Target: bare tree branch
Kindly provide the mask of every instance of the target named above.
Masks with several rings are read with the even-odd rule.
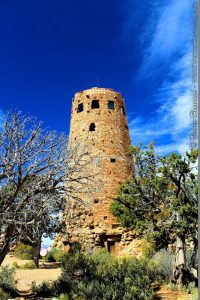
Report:
[[[19,112],[8,112],[6,116],[3,128],[0,137],[0,234],[2,238],[2,246],[0,246],[0,265],[10,247],[20,239],[25,238],[32,240],[36,239],[44,233],[51,235],[58,228],[59,222],[57,213],[65,206],[75,201],[81,202],[83,194],[87,193],[89,195],[101,187],[101,181],[99,180],[100,168],[99,163],[82,144],[72,148],[68,143],[67,139],[64,134],[58,134],[54,131],[43,130],[42,123],[37,122],[34,118],[24,116]]]

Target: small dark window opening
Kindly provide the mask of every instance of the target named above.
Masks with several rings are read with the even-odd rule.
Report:
[[[81,104],[78,104],[78,108],[77,111],[78,113],[82,112],[84,108],[83,107],[83,103],[79,103]]]
[[[89,131],[95,131],[96,128],[95,123],[91,123],[89,127]]]
[[[125,115],[125,110],[123,106],[121,106],[120,109],[121,114]]]
[[[88,98],[90,98],[90,96],[88,95],[85,96]]]
[[[95,204],[99,203],[99,201],[100,200],[96,199],[94,201]]]
[[[104,220],[108,219],[107,218],[107,216],[104,216]]]
[[[108,108],[112,110],[116,109],[115,108],[114,103],[114,101],[109,100],[108,103]]]
[[[89,227],[90,229],[94,229],[94,225],[90,225]]]
[[[91,108],[94,109],[98,109],[100,107],[99,104],[99,100],[92,100],[92,103]]]
[[[115,163],[116,161],[116,159],[115,158],[111,158],[110,161],[110,162]]]
[[[128,129],[128,127],[129,126],[125,125],[125,128]]]
[[[119,224],[115,223],[116,224],[112,224],[112,228],[118,228],[119,226]]]

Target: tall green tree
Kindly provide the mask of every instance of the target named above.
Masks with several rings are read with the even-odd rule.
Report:
[[[166,248],[171,244],[175,245],[176,253],[176,257],[173,274],[173,279],[181,285],[185,284],[188,276],[186,265],[186,241],[193,244],[192,268],[197,269],[197,236],[198,202],[197,197],[198,193],[197,182],[197,150],[192,150],[184,155],[173,153],[167,156],[159,156],[155,151],[153,142],[149,147],[140,145],[130,149],[132,155],[135,163],[135,173],[120,187],[117,199],[112,203],[110,208],[113,213],[121,222],[124,226],[135,228],[139,234],[143,235],[148,239],[155,242],[157,249]]]

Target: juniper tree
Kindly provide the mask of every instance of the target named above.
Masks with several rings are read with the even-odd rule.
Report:
[[[160,156],[155,153],[154,144],[143,148],[141,144],[137,147],[131,147],[131,151],[135,164],[135,174],[125,183],[120,187],[118,197],[111,205],[111,210],[118,218],[124,226],[135,228],[139,233],[148,239],[155,242],[157,249],[166,248],[171,244],[176,246],[176,258],[174,266],[173,279],[183,285],[186,279],[186,240],[193,243],[193,254],[192,267],[197,269],[197,220],[198,216],[197,199],[197,174],[196,170],[197,154],[197,150],[191,150],[191,153],[186,152],[184,156],[174,153],[167,156]]]

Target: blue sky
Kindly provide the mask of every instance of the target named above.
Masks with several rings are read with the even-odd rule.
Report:
[[[75,92],[95,86],[113,88],[122,93],[126,103],[130,131],[132,143],[136,144],[141,141],[146,144],[154,140],[160,153],[167,153],[171,151],[183,152],[189,148],[189,137],[191,130],[190,112],[192,108],[191,81],[192,39],[192,0],[153,0],[84,0],[61,0],[57,1],[49,0],[0,0],[0,36],[1,40],[0,55],[0,117],[7,109],[16,108],[35,116],[50,128],[68,133],[72,97]]]

